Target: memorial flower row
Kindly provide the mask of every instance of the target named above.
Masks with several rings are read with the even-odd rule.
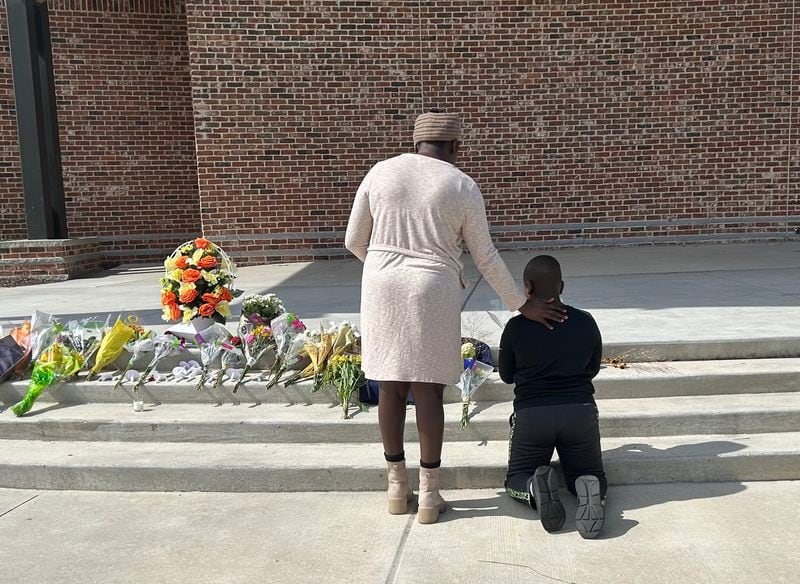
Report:
[[[85,373],[87,379],[97,378],[98,382],[109,382],[109,389],[117,390],[128,385],[136,396],[150,384],[169,380],[194,382],[198,391],[220,391],[228,380],[235,395],[242,389],[262,382],[267,391],[280,384],[289,385],[309,381],[312,393],[328,387],[340,398],[344,417],[349,417],[352,398],[365,381],[360,365],[360,338],[357,328],[348,322],[326,323],[315,330],[309,330],[296,314],[284,310],[281,300],[272,295],[259,297],[272,308],[254,312],[243,311],[236,334],[232,334],[223,323],[215,323],[190,335],[182,336],[173,332],[159,334],[142,326],[136,317],[117,318],[112,326],[109,318],[104,321],[94,318],[61,323],[50,315],[36,311],[32,318],[3,339],[4,345],[15,347],[13,361],[4,359],[5,366],[0,371],[0,382],[14,374],[22,375],[32,366],[27,393],[11,410],[18,416],[28,413],[42,392],[66,381],[76,380]],[[185,358],[168,372],[158,366],[169,357]]]
[[[62,323],[50,315],[35,310],[31,319],[0,340],[0,383],[12,375],[20,376],[33,364],[26,394],[11,410],[18,416],[28,413],[41,393],[86,372],[86,378],[112,383],[115,391],[129,384],[134,394],[134,404],[140,403],[139,393],[147,390],[147,384],[169,380],[194,382],[197,390],[219,395],[228,380],[234,401],[239,390],[250,392],[249,388],[260,381],[268,391],[280,384],[286,387],[308,381],[312,392],[330,390],[340,403],[344,419],[349,417],[354,395],[359,408],[358,391],[367,382],[361,367],[361,344],[358,329],[349,322],[325,323],[311,331],[295,313],[287,310],[282,299],[274,294],[252,294],[242,298],[242,312],[234,335],[223,323],[231,316],[230,302],[242,294],[232,286],[237,274],[235,265],[219,246],[201,237],[180,246],[165,261],[161,297],[164,321],[182,321],[161,335],[142,326],[137,316],[100,319],[93,318]],[[463,405],[462,428],[468,424],[470,399],[492,370],[491,366],[476,360],[476,348],[471,340],[463,346],[464,370],[460,384]],[[168,357],[185,358],[168,372],[159,367]]]

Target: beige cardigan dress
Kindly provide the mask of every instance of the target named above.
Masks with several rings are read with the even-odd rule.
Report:
[[[361,296],[361,320],[364,373],[372,380],[456,384],[464,367],[460,355],[462,289],[466,287],[461,260],[462,242],[466,242],[478,268],[510,310],[518,310],[526,302],[491,240],[482,195],[473,179],[450,163],[418,154],[405,154],[377,163],[366,176],[357,192],[346,233],[345,247],[364,262]]]

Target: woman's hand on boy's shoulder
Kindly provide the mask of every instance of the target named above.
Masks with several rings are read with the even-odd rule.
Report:
[[[522,316],[527,319],[541,324],[551,330],[553,329],[552,323],[562,323],[568,318],[566,314],[566,308],[560,301],[558,302],[553,298],[546,300],[534,297],[529,297],[525,304],[519,310]]]

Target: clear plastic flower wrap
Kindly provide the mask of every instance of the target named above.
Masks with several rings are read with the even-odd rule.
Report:
[[[155,333],[139,327],[135,332],[134,336],[125,347],[129,354],[129,359],[124,369],[120,372],[120,376],[114,386],[114,390],[119,389],[126,380],[127,373],[131,370],[136,361],[144,354],[152,351],[154,346]]]
[[[220,342],[221,350],[221,368],[217,375],[213,386],[213,390],[218,391],[221,387],[228,369],[241,365],[245,362],[245,358],[243,350],[243,343],[240,337],[235,336],[226,341]]]
[[[272,320],[270,325],[275,342],[275,361],[271,369],[269,378],[266,388],[270,389],[275,386],[288,369],[302,361],[306,338],[301,335],[307,330],[305,326],[295,313],[285,313]]]
[[[65,332],[69,337],[72,348],[79,352],[84,359],[84,363],[88,363],[99,349],[106,330],[109,328],[109,316],[105,321],[101,321],[95,318],[91,318],[79,320],[72,320],[67,323]]]
[[[222,342],[231,337],[229,332],[222,324],[216,324],[196,336],[196,341],[199,347],[201,359],[201,369],[198,382],[195,388],[199,391],[203,389],[208,379],[211,367],[213,363],[221,354],[223,350]]]
[[[326,369],[331,359],[344,353],[360,354],[360,337],[356,328],[350,322],[344,321],[339,323],[323,323],[318,332],[306,333],[307,340],[304,345],[303,352],[310,360],[309,365],[301,371],[291,376],[283,383],[286,387],[308,379],[313,379],[312,392],[318,392],[322,387]]]
[[[30,342],[31,359],[34,361],[55,341],[58,335],[63,330],[63,326],[51,315],[37,310],[34,311],[31,319]]]
[[[184,343],[181,339],[172,335],[159,335],[153,341],[153,346],[154,356],[133,387],[134,392],[137,394],[147,381],[153,371],[161,360],[170,355],[177,354],[184,350]]]
[[[461,390],[462,409],[460,425],[463,430],[469,423],[469,409],[470,401],[478,388],[485,382],[494,370],[492,366],[479,361],[472,357],[464,358],[464,368],[457,386]],[[462,345],[462,355],[465,354],[465,347]],[[474,354],[474,348],[471,354]]]
[[[233,392],[235,395],[245,381],[245,377],[254,366],[268,350],[275,347],[274,340],[270,327],[265,325],[254,325],[249,322],[243,322],[240,328],[240,336],[243,342],[243,347],[245,358],[245,363],[244,370],[240,378],[234,386]]]

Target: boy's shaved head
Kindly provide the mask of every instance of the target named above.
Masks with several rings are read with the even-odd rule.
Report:
[[[524,280],[528,293],[544,299],[554,298],[558,298],[562,291],[563,287],[563,281],[560,263],[553,257],[548,255],[539,255],[530,260],[524,271]]]

